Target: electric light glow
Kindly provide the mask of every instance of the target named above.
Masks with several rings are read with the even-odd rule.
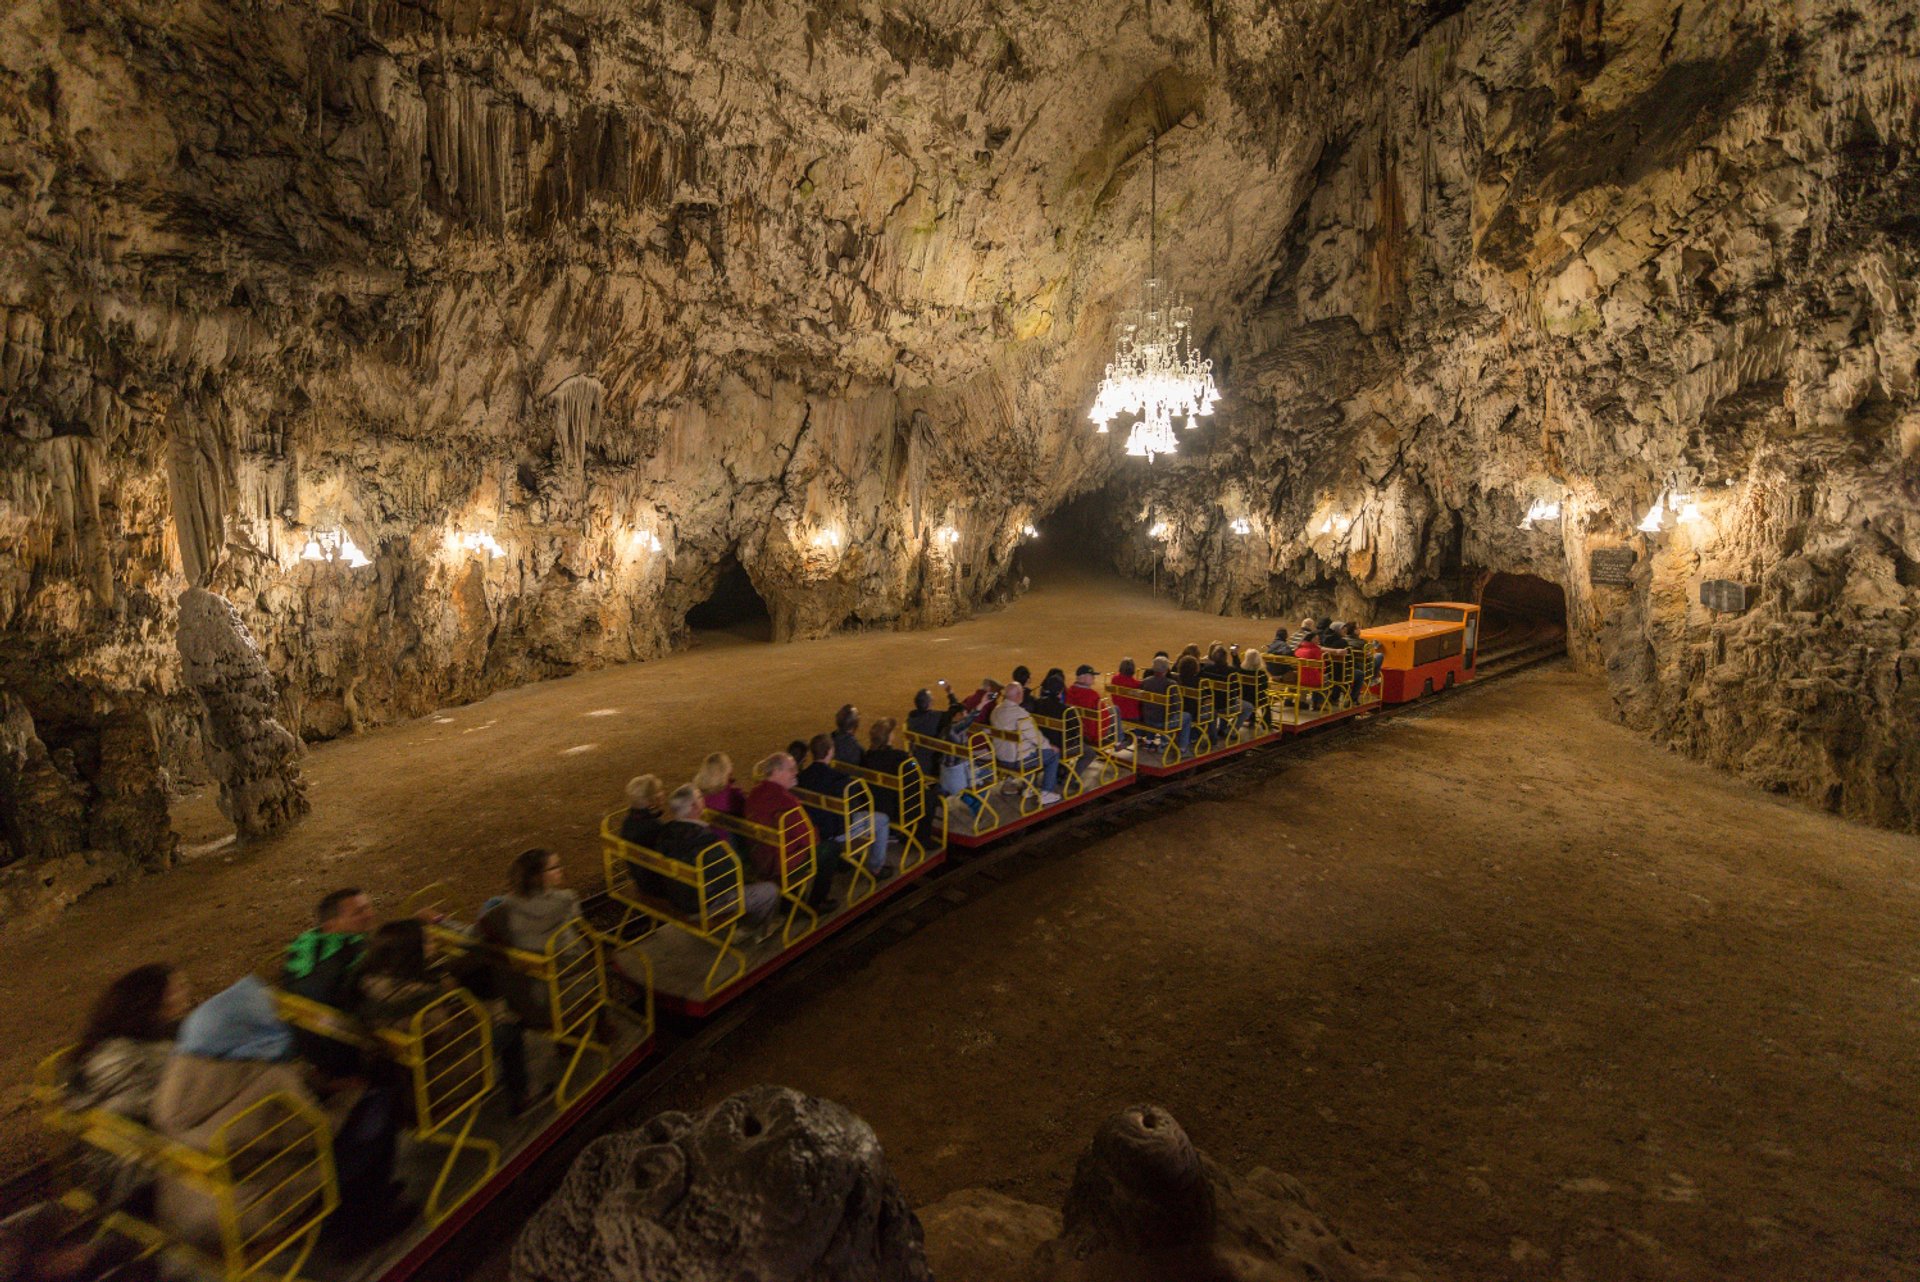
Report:
[[[1237,535],[1246,535],[1252,532],[1251,522],[1245,518],[1237,518],[1230,523],[1230,530]]]
[[[1523,530],[1531,529],[1537,521],[1559,520],[1561,514],[1559,502],[1535,498],[1518,527]]]
[[[467,553],[480,553],[489,558],[505,556],[505,549],[487,532],[464,532],[456,535],[454,541],[456,548]]]
[[[312,530],[300,554],[301,560],[330,563],[343,563],[352,568],[361,568],[372,563],[344,530]]]

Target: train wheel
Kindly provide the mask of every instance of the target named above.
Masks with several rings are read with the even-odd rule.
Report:
[[[1456,675],[1453,671],[1446,674],[1445,687],[1450,690],[1455,686],[1456,680]]]
[[[1429,696],[1434,693],[1434,688],[1432,678],[1428,678],[1424,680],[1423,689],[1423,696]]]

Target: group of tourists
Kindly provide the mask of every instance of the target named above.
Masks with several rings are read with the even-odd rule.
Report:
[[[276,981],[281,990],[337,1011],[359,1037],[339,1040],[283,1021],[270,983],[252,974],[196,1005],[182,971],[164,962],[144,965],[116,978],[96,1000],[68,1060],[63,1090],[66,1108],[111,1112],[190,1148],[207,1149],[221,1133],[230,1152],[259,1135],[235,1135],[229,1125],[244,1117],[270,1128],[271,1119],[247,1111],[277,1091],[310,1105],[327,1119],[340,1204],[323,1230],[338,1254],[355,1254],[391,1236],[419,1213],[393,1174],[398,1136],[414,1120],[408,1080],[392,1061],[363,1049],[382,1030],[410,1031],[421,1013],[457,988],[468,991],[485,1009],[509,1109],[518,1117],[536,1103],[528,1072],[524,1029],[551,1024],[545,985],[478,950],[443,959],[428,926],[445,920],[431,911],[378,923],[371,897],[358,887],[332,890],[318,902],[313,925],[290,942],[281,957]],[[513,859],[506,893],[488,901],[467,931],[476,943],[537,953],[576,946],[580,904],[555,853],[532,848]],[[161,1178],[143,1164],[90,1151],[85,1176],[89,1192],[101,1206],[155,1217],[185,1239],[215,1246],[220,1233],[205,1198]]]

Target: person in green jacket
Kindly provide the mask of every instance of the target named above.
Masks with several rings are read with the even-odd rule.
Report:
[[[354,998],[351,979],[365,952],[368,934],[375,922],[372,900],[365,892],[355,887],[332,891],[320,900],[316,913],[316,926],[302,933],[288,946],[283,962],[282,985],[288,992],[340,1009],[348,1009]]]

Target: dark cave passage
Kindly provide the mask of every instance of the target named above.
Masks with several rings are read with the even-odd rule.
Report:
[[[771,612],[738,559],[730,555],[720,566],[714,587],[707,599],[691,608],[686,615],[686,624],[695,645],[715,641],[769,642],[774,638]]]
[[[1538,576],[1500,572],[1492,575],[1481,585],[1480,600],[1484,615],[1484,645],[1493,646],[1556,633],[1564,634],[1566,627],[1566,596],[1561,586]]]

